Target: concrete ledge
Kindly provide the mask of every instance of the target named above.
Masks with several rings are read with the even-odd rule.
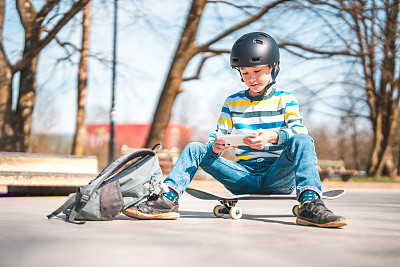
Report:
[[[19,187],[29,193],[31,188],[38,187],[50,188],[53,187],[65,187],[72,188],[85,185],[97,176],[98,172],[98,161],[96,156],[79,156],[55,154],[18,153],[8,152],[0,152],[0,194],[6,194],[9,192],[8,187]]]
[[[10,172],[14,171],[23,172],[39,172],[62,173],[83,173],[92,174],[98,172],[98,161],[96,156],[76,156],[70,155],[48,154],[24,153],[4,152],[0,152],[0,172]]]
[[[0,172],[0,185],[17,186],[80,186],[86,184],[96,177],[96,174],[80,174],[72,173],[74,174],[64,173],[46,173],[24,172]]]

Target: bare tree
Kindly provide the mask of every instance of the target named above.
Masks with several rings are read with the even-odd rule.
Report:
[[[149,147],[159,142],[163,143],[167,127],[171,117],[172,108],[175,100],[181,89],[181,82],[188,81],[194,79],[198,79],[202,68],[206,60],[212,57],[225,53],[229,53],[230,49],[216,49],[211,47],[216,43],[231,34],[245,27],[258,20],[272,9],[285,2],[291,2],[293,1],[283,0],[269,1],[269,3],[259,8],[254,7],[257,12],[250,14],[247,18],[214,37],[204,44],[199,45],[195,43],[200,20],[206,5],[210,3],[216,4],[217,3],[225,4],[239,8],[245,8],[243,7],[229,1],[192,0],[192,4],[186,20],[186,24],[182,32],[179,43],[169,70],[153,119],[149,135],[146,142],[146,146]],[[183,78],[184,71],[192,58],[199,54],[204,54],[197,72],[194,77]]]
[[[59,4],[60,0],[49,0],[44,3],[40,10],[35,10],[31,0],[16,0],[16,9],[19,15],[21,24],[24,30],[24,47],[21,58],[15,64],[11,64],[5,53],[3,45],[3,32],[0,30],[0,66],[2,70],[0,73],[0,150],[15,151],[26,151],[28,146],[31,129],[32,115],[35,103],[36,85],[36,75],[39,52],[51,42],[57,34],[77,12],[78,13],[90,0],[83,0],[71,1],[71,5],[64,13],[60,14]],[[14,75],[19,72],[20,74],[19,89],[17,105],[15,111],[12,108],[12,82]],[[5,5],[5,0],[0,0],[0,28],[3,29]]]
[[[84,155],[84,142],[86,134],[85,127],[85,110],[86,98],[87,86],[88,68],[89,46],[90,29],[91,21],[91,4],[90,2],[83,8],[82,31],[82,37],[81,54],[78,73],[78,89],[77,108],[76,127],[73,141],[72,146],[72,154],[77,155]]]
[[[332,45],[326,44],[322,47],[298,42],[287,42],[280,44],[290,51],[298,55],[305,56],[299,50],[326,57],[338,56],[347,57],[353,60],[359,68],[362,78],[354,81],[362,86],[369,111],[368,118],[371,122],[374,134],[373,143],[368,166],[368,174],[376,176],[384,174],[396,177],[397,171],[394,162],[391,145],[393,141],[395,132],[398,125],[400,95],[399,90],[399,77],[398,70],[400,61],[398,52],[399,38],[399,0],[367,1],[363,0],[347,1],[342,0],[328,1],[318,1],[310,0],[307,7],[326,25]]]

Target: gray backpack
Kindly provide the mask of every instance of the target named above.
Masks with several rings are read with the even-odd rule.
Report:
[[[151,149],[146,149],[137,151],[131,154],[122,156],[116,159],[100,172],[100,174],[87,185],[78,188],[77,192],[69,195],[65,203],[52,213],[46,216],[50,219],[62,212],[67,215],[67,221],[72,222],[76,220],[108,220],[116,216],[123,210],[147,200],[151,195],[160,193],[163,176],[157,155],[161,148],[161,144],[157,144]],[[154,151],[158,145],[160,149]],[[134,162],[128,165],[130,161]],[[127,166],[123,169],[126,164]]]

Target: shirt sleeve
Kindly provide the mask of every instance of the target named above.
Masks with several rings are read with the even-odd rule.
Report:
[[[209,135],[207,145],[215,141],[217,135],[224,135],[229,134],[231,133],[233,128],[234,128],[230,111],[226,102],[226,100],[223,106],[217,123],[217,127],[215,131],[214,131]]]
[[[307,129],[303,123],[303,117],[300,115],[298,102],[294,95],[290,95],[286,104],[285,111],[285,120],[286,128],[282,129],[278,132],[278,136],[279,136],[277,145],[281,145],[284,144],[287,140],[293,136],[298,133],[301,133],[308,134],[308,130]]]

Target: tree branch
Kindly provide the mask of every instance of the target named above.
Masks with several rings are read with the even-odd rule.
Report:
[[[61,30],[64,25],[68,23],[72,17],[76,15],[90,0],[79,0],[79,1],[73,4],[70,10],[66,13],[64,15],[58,22],[53,29],[49,32],[45,38],[40,40],[39,43],[35,49],[25,54],[25,56],[14,65],[14,72],[16,72],[21,69],[33,58],[38,55],[41,50],[48,44],[49,44],[51,40],[53,40],[57,33]]]
[[[222,53],[214,53],[212,54],[211,54],[203,56],[202,60],[199,65],[196,74],[194,76],[186,78],[183,78],[182,82],[198,79],[200,78],[200,74],[203,67],[206,61],[210,58],[220,55]]]
[[[199,46],[200,51],[205,51],[213,44],[219,41],[234,32],[256,21],[264,15],[271,9],[277,6],[282,3],[286,2],[290,2],[290,0],[279,0],[271,3],[270,4],[263,7],[260,12],[253,16],[237,24],[211,40],[207,43],[203,45]]]
[[[218,54],[229,53],[232,51],[228,49],[217,49],[208,48],[202,52],[208,52]]]
[[[72,43],[70,42],[62,42],[56,37],[54,38],[57,43],[62,47],[64,48],[69,52],[66,48],[67,46],[72,47],[72,49],[76,51],[77,52],[81,52],[82,50]]]
[[[227,1],[219,0],[213,0],[215,1],[210,0],[210,1],[207,2],[210,3],[221,3],[231,6],[241,9],[244,8],[257,8],[257,7],[250,5],[238,5]]]
[[[42,23],[45,17],[52,11],[54,7],[58,5],[59,1],[60,0],[47,0],[46,4],[43,6],[41,10],[37,13],[36,17],[36,21]]]
[[[361,55],[352,53],[348,50],[337,51],[321,50],[314,48],[309,47],[302,44],[289,42],[281,42],[277,45],[281,48],[283,48],[290,52],[292,52],[291,50],[286,47],[295,47],[302,50],[313,53],[328,56],[328,57],[340,55],[349,56],[358,57]]]
[[[219,3],[234,7],[240,10],[249,15],[253,14],[246,9],[258,9],[260,8],[252,5],[239,5],[226,1],[219,0],[217,1],[208,1],[207,3],[213,4],[217,4]]]

